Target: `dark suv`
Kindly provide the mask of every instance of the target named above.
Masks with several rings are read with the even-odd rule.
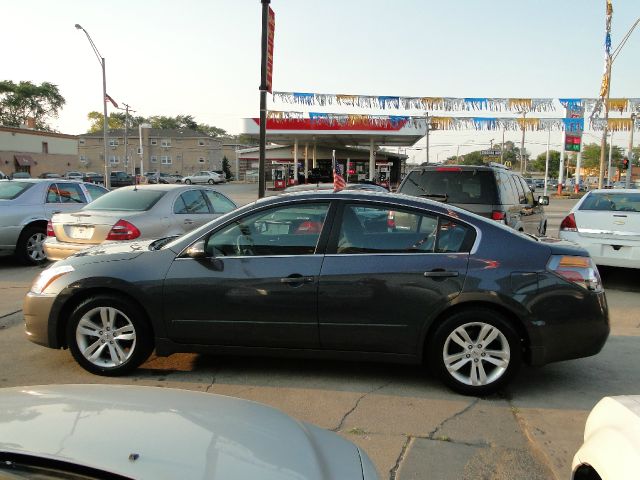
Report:
[[[134,184],[134,178],[126,172],[122,171],[112,171],[110,174],[110,187],[114,188],[132,185]]]
[[[502,222],[514,229],[535,235],[546,235],[547,221],[542,205],[548,205],[549,200],[548,196],[535,198],[523,177],[499,164],[483,166],[452,165],[440,166],[424,166],[410,171],[397,190],[398,193],[428,198],[460,207],[485,217]]]

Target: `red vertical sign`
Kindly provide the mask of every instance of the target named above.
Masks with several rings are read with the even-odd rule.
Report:
[[[268,15],[267,47],[267,64],[266,66],[267,70],[266,85],[268,93],[272,93],[272,84],[273,62],[274,39],[275,27],[275,15],[272,9],[269,6]]]

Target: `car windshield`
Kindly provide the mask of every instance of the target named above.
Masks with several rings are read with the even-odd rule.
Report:
[[[168,192],[155,190],[141,189],[130,189],[128,190],[116,190],[104,195],[82,209],[85,210],[120,211],[145,211],[150,209]]]
[[[579,210],[604,211],[636,212],[640,212],[640,193],[622,193],[618,194],[606,193],[590,193],[585,199],[581,206],[580,204]]]
[[[497,204],[497,194],[493,172],[485,170],[436,169],[410,172],[406,181],[402,186],[401,193],[409,195],[425,197],[454,204]]]
[[[0,183],[0,200],[11,200],[16,198],[35,184],[28,182],[4,181]]]

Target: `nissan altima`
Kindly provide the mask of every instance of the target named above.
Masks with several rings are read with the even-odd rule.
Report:
[[[163,357],[176,352],[220,353],[244,355],[296,355],[427,364],[449,387],[464,394],[483,395],[499,389],[514,377],[522,361],[536,365],[593,355],[601,350],[609,334],[608,307],[597,269],[585,250],[559,240],[540,240],[456,207],[416,197],[346,190],[339,192],[305,192],[262,199],[227,214],[179,238],[105,244],[78,253],[49,267],[38,276],[24,300],[26,335],[34,342],[52,348],[68,348],[82,368],[99,375],[121,375],[141,365],[154,350]]]

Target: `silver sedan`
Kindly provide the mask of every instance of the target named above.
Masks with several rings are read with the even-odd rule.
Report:
[[[183,234],[237,208],[234,202],[216,190],[205,186],[167,184],[122,187],[109,193],[76,213],[53,215],[44,248],[47,258],[54,260],[60,260],[91,246],[107,241],[135,240],[152,239]]]
[[[0,255],[14,254],[25,264],[37,264],[47,261],[42,246],[46,237],[47,223],[54,213],[77,211],[88,203],[109,192],[102,187],[88,183],[59,179],[41,179],[0,180]]]

